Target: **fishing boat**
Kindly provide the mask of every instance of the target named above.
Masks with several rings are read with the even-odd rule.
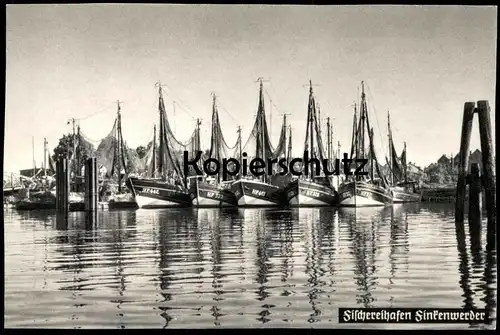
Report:
[[[208,176],[204,175],[200,176],[189,177],[188,182],[193,206],[198,207],[220,207],[237,206],[237,200],[235,195],[231,190],[231,185],[234,180],[233,176],[224,176],[221,171],[215,176]],[[212,115],[211,144],[207,159],[214,159],[218,162],[222,162],[225,159],[237,157],[236,153],[241,150],[241,128],[238,129],[238,139],[236,144],[232,147],[228,146],[223,136],[220,124],[215,94],[213,94]],[[238,155],[242,155],[240,151]]]
[[[395,149],[392,133],[390,119],[390,114],[388,111],[388,126],[389,148],[389,158],[386,157],[390,172],[390,190],[392,191],[394,203],[403,203],[420,202],[422,197],[422,192],[418,190],[418,182],[408,180],[408,168],[406,160],[406,141],[404,144],[404,148],[402,153],[399,157]]]
[[[117,113],[111,129],[107,136],[102,139],[94,153],[98,166],[99,198],[100,206],[110,209],[133,208],[137,207],[133,194],[127,186],[127,176],[133,171],[134,165],[134,157],[135,150],[128,147],[123,137],[122,122],[122,115],[120,101],[117,101]],[[81,178],[84,182],[85,174],[85,168],[81,167]],[[79,132],[84,139],[86,136],[79,131]]]
[[[42,168],[38,169],[34,165],[32,177],[20,176],[24,185],[22,196],[20,195],[14,205],[17,210],[55,209],[56,205],[55,172],[53,160],[49,152],[47,140],[44,138],[44,155]],[[91,144],[80,138],[79,127],[77,133],[73,128],[73,133],[70,137],[72,145],[67,147],[64,153],[60,153],[63,157],[67,157],[70,165],[70,179],[69,206],[70,210],[82,210],[84,207],[84,193],[76,187],[77,174],[74,172],[78,170],[80,161],[79,158],[80,146],[86,144],[91,146]],[[49,168],[47,168],[47,159],[48,157]]]
[[[240,173],[237,180],[232,183],[231,190],[235,195],[237,200],[238,206],[253,206],[274,207],[287,205],[284,178],[279,175],[266,171],[262,176],[245,176],[244,173]],[[267,164],[270,160],[279,159],[285,155],[286,147],[286,126],[282,127],[281,133],[278,145],[275,149],[271,143],[267,127],[264,102],[262,79],[259,79],[260,84],[258,109],[256,119],[249,138],[243,148],[242,159],[250,159],[260,158]],[[252,152],[252,157],[246,152]]]
[[[317,115],[315,98],[313,92],[312,83],[310,84],[307,121],[306,126],[306,136],[304,148],[304,152],[308,153],[311,157],[304,157],[304,164],[308,164],[309,174],[293,179],[287,188],[287,199],[290,206],[306,207],[307,206],[333,206],[337,199],[337,193],[331,182],[332,180],[325,172],[323,168],[319,171],[315,171],[315,164],[306,162],[306,159],[311,160],[318,160],[321,166],[326,159],[327,165],[329,172],[332,172],[331,167],[331,152],[329,143],[328,157],[324,154],[323,142],[321,137],[320,126]],[[329,121],[327,125],[328,138],[329,142],[331,138],[331,130]]]
[[[356,119],[356,106],[355,108],[353,126],[353,133],[351,147],[351,159],[356,162],[356,159],[368,159],[368,175],[354,175],[346,176],[346,180],[341,184],[338,191],[339,195],[339,205],[349,207],[358,207],[381,206],[391,205],[393,201],[392,195],[386,178],[377,159],[373,141],[373,130],[370,126],[369,118],[364,87],[364,82],[361,82],[362,89],[359,124]],[[368,135],[369,146],[365,149],[365,135]],[[355,168],[350,170],[354,173],[357,168],[357,163],[354,164]]]
[[[189,190],[187,187],[187,177],[184,172],[182,161],[184,151],[188,151],[193,155],[199,148],[199,120],[197,120],[197,125],[193,134],[186,144],[178,141],[175,137],[169,124],[163,98],[161,85],[158,85],[159,89],[159,112],[160,116],[159,125],[159,145],[158,152],[156,152],[156,133],[154,136],[154,145],[151,146],[149,154],[150,162],[147,173],[142,175],[130,175],[127,180],[127,186],[131,189],[139,208],[178,207],[187,207],[191,206],[192,202]]]

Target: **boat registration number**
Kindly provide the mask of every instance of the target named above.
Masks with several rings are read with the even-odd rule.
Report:
[[[351,192],[345,192],[341,194],[340,195],[340,199],[343,200],[349,198],[351,198],[353,196]]]
[[[210,198],[219,199],[223,199],[222,195],[219,193],[211,192],[207,192],[207,197]]]
[[[261,196],[259,197],[264,197],[266,196],[266,192],[264,191],[253,189],[252,190],[252,195]]]
[[[159,195],[159,190],[157,189],[148,188],[144,188],[142,192],[144,193],[153,194]]]
[[[305,193],[306,196],[309,197],[319,197],[320,195],[321,194],[317,191],[306,190]]]

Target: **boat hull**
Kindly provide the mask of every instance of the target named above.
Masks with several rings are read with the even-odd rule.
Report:
[[[210,184],[204,181],[194,180],[190,185],[190,194],[192,201],[192,205],[196,207],[232,207],[237,206],[238,203],[235,195],[230,189],[222,188],[221,186]]]
[[[178,207],[187,207],[191,206],[191,198],[188,191],[179,186],[157,179],[149,179],[129,178],[129,186],[134,194],[136,203],[139,208],[155,208]]]
[[[393,203],[409,203],[420,202],[423,194],[419,193],[409,192],[404,190],[400,190],[393,188],[391,188],[391,189],[393,196]]]
[[[393,198],[390,191],[372,184],[367,183],[365,182],[356,181],[342,184],[339,189],[339,206],[346,207],[370,207],[391,205],[393,202]]]
[[[285,189],[268,183],[264,183],[256,180],[245,179],[241,179],[234,182],[231,186],[231,190],[235,196],[239,207],[278,207],[287,205]]]
[[[334,206],[337,200],[337,194],[334,189],[328,187],[314,182],[306,181],[298,179],[291,182],[287,188],[287,198],[288,204],[292,207],[309,207],[330,206]]]

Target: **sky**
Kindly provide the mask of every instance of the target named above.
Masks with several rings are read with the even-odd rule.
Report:
[[[497,8],[487,6],[327,6],[160,5],[7,5],[6,32],[6,84],[4,172],[33,167],[33,151],[37,167],[43,162],[43,138],[47,139],[51,153],[62,134],[73,131],[67,120],[75,118],[83,133],[95,145],[111,131],[117,110],[116,101],[121,100],[123,136],[130,147],[144,145],[152,139],[153,125],[158,122],[158,93],[155,84],[160,81],[164,86],[167,115],[179,140],[186,140],[195,128],[196,118],[201,118],[201,140],[204,147],[209,146],[212,92],[218,96],[219,116],[227,143],[235,143],[239,125],[245,141],[252,128],[258,105],[258,77],[264,78],[266,112],[274,145],[277,144],[283,114],[287,112],[292,131],[294,154],[302,153],[306,128],[309,79],[313,82],[315,98],[320,107],[323,128],[327,117],[332,118],[334,143],[341,142],[341,152],[349,152],[352,128],[353,106],[360,101],[360,82],[364,81],[370,120],[374,128],[375,144],[379,157],[387,152],[387,111],[391,112],[391,125],[396,148],[400,153],[406,141],[408,160],[423,167],[435,161],[443,154],[455,154],[459,151],[463,106],[466,101],[489,100],[493,126],[495,121]],[[472,151],[480,146],[476,116],[471,144]]]

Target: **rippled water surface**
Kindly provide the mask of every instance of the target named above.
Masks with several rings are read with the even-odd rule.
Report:
[[[5,327],[115,328],[164,327],[296,327],[357,328],[487,328],[483,325],[440,325],[338,324],[338,307],[432,307],[455,308],[471,306],[496,310],[496,255],[484,251],[485,247],[470,242],[467,225],[465,239],[456,237],[452,205],[421,205],[352,209],[302,209],[288,210],[266,209],[181,209],[114,211],[100,213],[94,223],[83,213],[70,213],[67,220],[49,212],[24,212],[8,211],[4,213],[5,267]],[[497,326],[494,319],[489,327]]]

